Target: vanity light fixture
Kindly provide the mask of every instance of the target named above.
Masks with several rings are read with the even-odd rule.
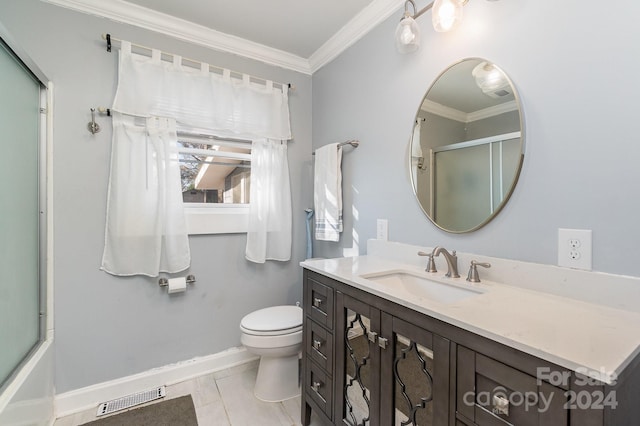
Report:
[[[418,16],[416,13],[415,4],[412,0],[407,0],[405,3],[405,11],[403,17],[397,27],[395,32],[396,46],[397,50],[401,53],[410,53],[417,50],[420,46],[420,30],[414,18]],[[408,13],[408,4],[412,5],[414,12],[413,16]],[[431,3],[430,5],[427,7],[431,7]]]
[[[414,0],[406,0],[404,5],[405,9],[403,17],[397,27],[395,35],[397,48],[400,53],[409,53],[417,50],[420,46],[420,30],[415,20],[430,9],[433,9],[432,14],[432,23],[435,30],[439,32],[444,32],[452,30],[458,25],[462,18],[462,14],[463,6],[470,0],[435,0],[420,10],[417,10]],[[413,14],[409,13],[409,5],[413,8]]]
[[[420,46],[420,30],[415,20],[430,9],[432,9],[432,24],[436,32],[445,32],[450,31],[456,28],[462,20],[463,12],[463,8],[470,0],[434,0],[426,6],[418,11],[414,0],[406,0],[404,6],[404,15],[396,29],[395,35],[397,50],[401,53],[408,53],[416,51]],[[409,4],[413,8],[413,14],[409,13]]]

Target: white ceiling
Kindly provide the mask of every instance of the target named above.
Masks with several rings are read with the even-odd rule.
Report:
[[[360,11],[371,3],[371,0],[239,0],[128,0],[129,2],[235,36],[294,54],[304,58],[308,58]]]
[[[203,0],[42,0],[50,3],[95,15],[138,26],[218,50],[227,51],[275,65],[310,74],[329,62],[383,20],[396,13],[400,19],[403,0]]]

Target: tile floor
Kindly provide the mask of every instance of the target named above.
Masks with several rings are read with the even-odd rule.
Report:
[[[253,426],[257,424],[261,426],[279,426],[300,425],[300,398],[295,398],[279,403],[266,403],[254,398],[253,389],[257,372],[257,363],[253,362],[233,368],[172,385],[167,386],[165,399],[174,398],[188,394],[192,396],[198,420],[199,426]],[[95,420],[96,408],[57,419],[53,426],[75,426]],[[322,422],[312,413],[311,426],[319,426]]]

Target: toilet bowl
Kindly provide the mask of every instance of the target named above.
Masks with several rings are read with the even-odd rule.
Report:
[[[302,346],[302,309],[297,306],[276,306],[258,310],[247,315],[241,320],[240,326],[242,343],[249,352],[260,356],[258,372],[254,389],[254,394],[258,399],[268,402],[276,402],[300,396],[299,379],[299,356]]]

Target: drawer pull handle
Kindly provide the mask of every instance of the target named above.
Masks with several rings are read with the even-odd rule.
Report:
[[[368,339],[370,342],[375,343],[377,340],[377,333],[372,331],[368,331],[367,333]]]
[[[319,351],[322,346],[322,341],[318,339],[314,339],[313,341],[313,345],[314,349],[315,349]]]
[[[313,306],[319,309],[322,304],[322,299],[320,298],[314,297],[313,300]]]
[[[493,395],[493,407],[494,405],[493,411],[495,414],[499,414],[507,416],[509,415],[509,400],[501,396],[495,395]]]
[[[311,388],[317,393],[319,393],[320,388],[322,387],[322,383],[320,382],[313,382]]]
[[[380,348],[385,349],[387,348],[388,343],[388,339],[381,337],[379,337],[378,340],[378,344]]]

